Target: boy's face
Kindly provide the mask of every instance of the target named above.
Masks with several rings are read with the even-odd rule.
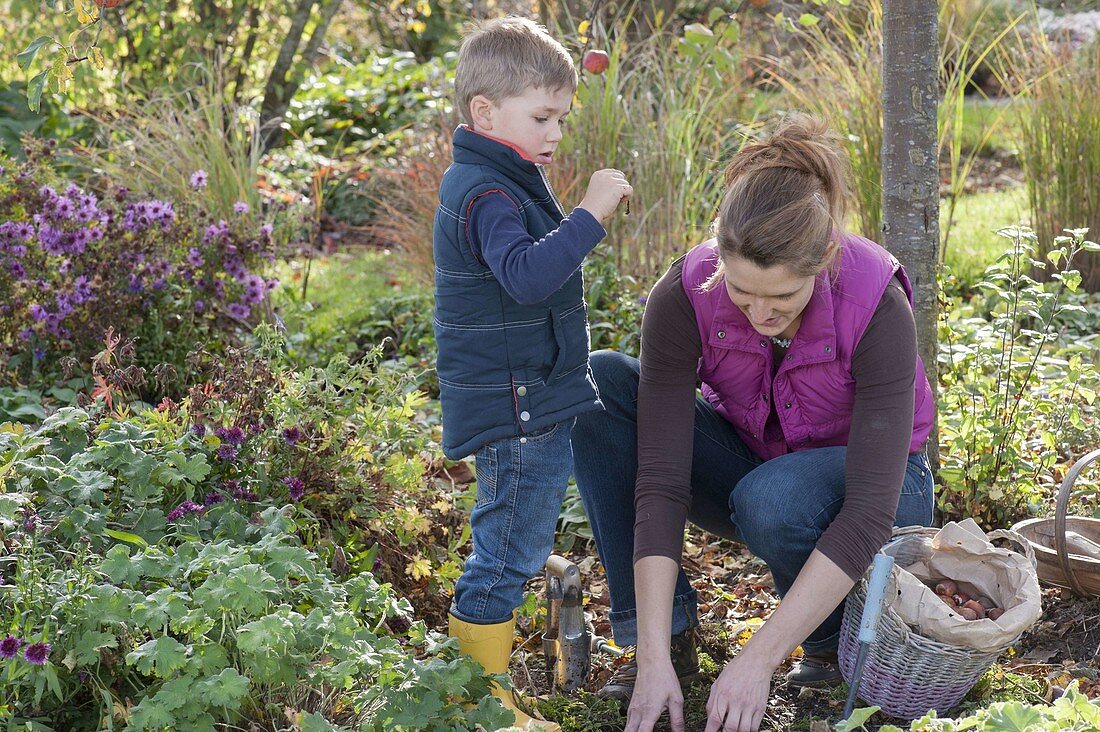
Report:
[[[474,123],[474,129],[510,144],[519,149],[528,160],[545,165],[551,163],[554,152],[563,137],[562,130],[564,120],[570,109],[573,95],[572,91],[566,88],[552,90],[537,87],[529,89],[521,95],[505,98],[496,104],[479,95],[471,101],[471,113]]]

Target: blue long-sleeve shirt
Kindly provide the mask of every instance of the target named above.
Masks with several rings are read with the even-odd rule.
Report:
[[[475,255],[486,264],[509,295],[521,304],[539,303],[561,288],[587,255],[607,235],[602,225],[586,209],[576,208],[561,222],[560,226],[537,241],[526,230],[516,202],[503,191],[494,191],[478,197],[470,206],[468,237]]]

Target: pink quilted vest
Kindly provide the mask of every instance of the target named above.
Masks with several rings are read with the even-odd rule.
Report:
[[[761,458],[770,459],[791,451],[847,445],[855,396],[851,365],[852,356],[892,277],[897,277],[912,304],[912,287],[898,260],[876,243],[852,234],[844,234],[838,269],[820,273],[797,333],[777,371],[773,367],[773,350],[769,339],[755,331],[744,314],[733,304],[721,283],[707,292],[699,289],[712,276],[719,261],[716,240],[710,240],[695,247],[686,255],[681,280],[695,312],[703,348],[698,370],[703,396],[733,425],[747,446]],[[910,452],[920,451],[931,431],[935,408],[922,363],[918,355],[914,393],[915,407]],[[782,440],[764,442],[764,426],[774,403],[782,430]]]

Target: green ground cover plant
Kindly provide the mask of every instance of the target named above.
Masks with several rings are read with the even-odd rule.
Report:
[[[380,579],[396,562],[444,578],[428,547],[421,547],[431,515],[426,505],[438,498],[425,482],[427,437],[411,418],[421,399],[399,373],[376,370],[377,351],[356,367],[338,359],[327,367],[295,371],[283,358],[285,342],[271,329],[260,328],[256,350],[236,354],[178,404],[167,400],[156,409],[109,409],[101,397],[85,408],[63,407],[34,428],[10,422],[0,428],[0,530],[17,551],[1,558],[0,667],[7,689],[0,718],[35,729],[206,729],[252,721],[267,729],[448,729],[480,723],[493,730],[507,725],[510,714],[486,701],[467,710],[461,700],[485,698],[489,682],[470,661],[457,658],[455,646],[413,619],[408,601]],[[361,555],[348,555],[333,537],[352,532],[352,515],[365,525],[396,525]]]

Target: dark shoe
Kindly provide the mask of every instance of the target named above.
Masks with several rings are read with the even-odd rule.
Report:
[[[701,677],[695,643],[695,629],[691,628],[680,634],[672,637],[670,647],[671,662],[683,688]],[[619,667],[608,681],[597,693],[598,698],[618,700],[624,709],[628,706],[633,692],[638,672],[637,661],[633,656],[629,661]]]
[[[836,651],[830,653],[812,654],[804,655],[799,664],[786,675],[788,685],[793,688],[829,688],[839,685],[843,680],[839,668]]]

